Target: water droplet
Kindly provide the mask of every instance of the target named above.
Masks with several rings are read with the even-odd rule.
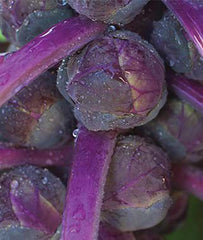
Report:
[[[28,26],[30,22],[29,19],[25,19],[24,21],[24,25],[27,26]]]
[[[169,64],[172,68],[175,64],[176,63],[172,60],[171,61],[170,59]]]
[[[63,6],[67,5],[68,1],[66,0],[57,0],[58,4],[62,6]]]
[[[80,221],[84,220],[86,217],[86,215],[83,204],[79,204],[77,208],[73,213],[73,218],[76,219]]]
[[[10,183],[12,184],[10,185],[12,189],[14,189],[18,188],[19,184],[20,183],[16,180],[14,180]]]
[[[79,130],[80,129],[75,129],[72,134],[75,139],[78,135],[79,131]]]
[[[116,31],[116,27],[114,25],[110,25],[108,28],[108,32],[111,32]]]
[[[42,182],[44,185],[47,184],[48,180],[47,177],[44,177],[42,180]]]

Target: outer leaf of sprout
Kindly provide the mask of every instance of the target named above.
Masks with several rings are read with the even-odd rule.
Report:
[[[203,137],[202,133],[203,129],[203,116],[186,102],[179,99],[175,97],[171,97],[166,104],[163,109],[157,117],[157,118],[150,122],[142,129],[145,133],[153,138],[169,155],[171,161],[179,161],[196,162],[202,160],[203,154]]]
[[[3,173],[0,178],[1,189],[0,200],[0,230],[1,236],[5,236],[5,239],[12,239],[12,235],[17,237],[14,239],[22,239],[22,235],[26,238],[32,234],[33,234],[33,239],[47,239],[47,235],[50,236],[55,232],[62,219],[63,204],[65,199],[65,188],[58,178],[54,176],[45,169],[42,169],[31,166],[23,166]]]

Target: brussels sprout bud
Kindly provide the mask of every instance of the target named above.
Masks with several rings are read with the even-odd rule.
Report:
[[[14,239],[18,240],[25,239],[30,239],[34,240],[38,239],[51,239],[44,237],[53,235],[60,223],[62,218],[62,214],[65,197],[65,188],[58,178],[54,176],[45,169],[45,170],[31,166],[23,166],[15,169],[9,172],[4,173],[0,178],[1,193],[0,194],[0,231],[1,239]]]
[[[86,128],[93,131],[102,130],[108,130],[117,128],[122,129],[132,128],[136,126],[142,125],[156,117],[157,114],[164,104],[166,99],[166,86],[164,78],[164,67],[162,61],[157,53],[152,46],[140,38],[137,34],[126,31],[116,31],[97,39],[89,44],[78,53],[74,54],[68,61],[66,68],[64,63],[59,70],[58,79],[58,86],[60,91],[67,99],[71,98],[75,105],[74,111],[76,118],[84,124]]]
[[[142,9],[149,1],[150,0],[97,0],[93,0],[89,1],[85,0],[69,0],[68,2],[72,8],[76,10],[77,12],[90,18],[93,20],[103,21],[107,23],[118,24],[125,24],[131,22],[136,15],[140,13]]]
[[[186,76],[192,79],[196,80],[203,81],[203,59],[197,50],[192,41],[190,41],[186,33],[177,20],[170,12],[166,12],[166,13],[160,21],[154,23],[154,29],[151,38],[153,44],[161,55],[171,67],[175,72],[182,73]]]
[[[60,95],[55,86],[55,75],[48,72],[41,76],[30,85],[24,88],[10,100],[0,108],[0,132],[4,138],[18,145],[35,147],[40,148],[47,148],[64,143],[66,141],[72,138],[72,131],[74,128],[74,120],[70,106]]]
[[[146,125],[145,126],[145,132],[155,139],[156,142],[159,143],[168,154],[172,161],[178,161],[182,160],[195,162],[201,160],[203,157],[203,137],[202,133],[203,129],[203,119],[202,115],[185,102],[183,102],[176,98],[170,98],[164,108],[160,113],[156,119]]]
[[[167,156],[161,149],[145,139],[138,136],[121,136],[118,140],[114,153],[108,174],[105,190],[105,194],[103,204],[102,216],[104,220],[121,231],[134,231],[149,228],[157,224],[164,219],[171,204],[171,199],[169,195],[169,166],[170,168]]]
[[[20,0],[16,0],[12,1],[8,0],[4,0],[2,3],[0,15],[0,22],[1,28],[5,36],[12,42],[20,46],[21,46],[28,42],[36,36],[43,32],[47,29],[51,27],[55,24],[69,17],[73,16],[73,12],[70,7],[66,6],[62,6],[58,4],[56,0]]]

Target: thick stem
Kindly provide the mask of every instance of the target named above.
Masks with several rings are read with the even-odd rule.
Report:
[[[30,164],[38,166],[68,166],[70,163],[72,157],[73,151],[73,142],[69,142],[65,147],[57,149],[46,149],[42,150],[25,148],[17,148],[10,146],[0,144],[0,169],[4,169],[14,167],[25,164]]]
[[[190,165],[178,164],[173,166],[173,176],[172,180],[175,187],[179,188],[188,192],[194,195],[200,199],[203,200],[203,171],[201,170],[197,167]]]
[[[203,56],[203,5],[201,1],[197,0],[189,0],[191,1],[185,0],[162,0],[166,5],[174,14],[181,23],[193,42],[194,42],[200,54]]]
[[[171,74],[169,74],[167,78],[169,86],[169,87],[177,96],[186,101],[194,108],[198,111],[202,113],[203,113],[203,85],[195,81],[188,79],[185,77],[181,75]]]
[[[13,96],[26,85],[27,85],[42,73],[70,54],[76,51],[95,38],[96,36],[104,31],[105,25],[100,23],[96,23],[84,17],[73,17],[57,24],[31,41],[19,50],[13,53],[8,54],[0,57],[0,106]]]
[[[115,145],[117,133],[113,132],[91,132],[81,126],[76,142],[72,167],[71,174],[68,184],[68,188],[66,201],[66,205],[63,218],[61,240],[96,240],[98,232],[103,194],[106,177]]]

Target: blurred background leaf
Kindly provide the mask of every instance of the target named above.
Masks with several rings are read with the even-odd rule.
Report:
[[[3,35],[1,31],[0,32],[0,42],[6,42],[7,41],[5,37]]]
[[[190,197],[188,214],[186,219],[185,221],[177,230],[170,234],[166,236],[166,240],[202,240],[203,238],[203,202],[193,197]]]

